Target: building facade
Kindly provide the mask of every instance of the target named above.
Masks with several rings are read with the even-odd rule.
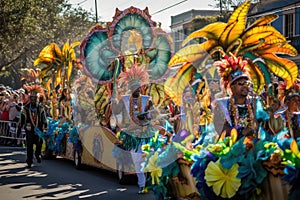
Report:
[[[220,12],[216,10],[193,10],[195,9],[179,14],[175,16],[171,16],[171,36],[173,39],[175,52],[176,52],[180,49],[182,41],[190,34],[195,31],[203,27],[208,24],[218,21],[219,14]],[[194,41],[197,42],[203,42],[201,41]]]
[[[272,22],[272,26],[274,27],[281,33],[286,37],[290,44],[294,46],[298,50],[299,55],[294,57],[288,57],[292,60],[297,64],[300,70],[300,0],[257,0],[251,6],[249,10],[248,17],[248,22],[252,22],[259,18],[268,14],[277,14],[279,18]],[[184,39],[190,34],[195,31],[202,28],[208,24],[218,21],[220,16],[220,11],[216,10],[193,10],[195,9],[179,14],[175,16],[171,16],[171,32],[170,34],[173,39],[175,53],[181,48],[181,44]],[[199,40],[194,42],[200,43],[204,41]]]
[[[252,21],[260,17],[264,16],[268,14],[277,14],[278,18],[272,24],[278,31],[286,37],[290,44],[294,46],[300,54],[300,0],[261,0],[256,3],[252,12],[248,14],[248,19]],[[297,63],[299,69],[300,65],[300,55],[294,57],[288,57],[292,60]]]

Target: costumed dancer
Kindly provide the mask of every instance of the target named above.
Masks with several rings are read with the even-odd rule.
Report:
[[[270,116],[270,119],[266,122],[265,127],[266,131],[270,134],[275,135],[279,133],[285,128],[285,125],[283,116],[280,114],[286,110],[286,109],[287,108],[283,107],[283,103],[277,98],[273,98],[267,110]]]
[[[296,82],[293,85],[293,87],[287,90],[284,88],[286,88],[286,84],[281,82],[278,89],[280,90],[279,95],[280,93],[280,98],[284,103],[286,107],[285,108],[281,113],[284,119],[285,123],[285,124],[289,131],[289,137],[290,137],[296,140],[300,137],[300,115],[299,111],[300,101],[300,84]]]
[[[272,105],[272,111],[268,113],[264,110],[264,106],[260,97],[251,98],[250,94],[251,86],[250,77],[243,68],[246,64],[241,61],[240,64],[241,68],[232,71],[227,79],[221,74],[226,72],[224,71],[219,71],[222,78],[222,81],[227,80],[228,86],[225,81],[225,88],[229,86],[231,95],[229,98],[217,99],[218,104],[226,119],[224,124],[223,131],[225,131],[228,136],[233,128],[237,130],[238,134],[238,139],[244,136],[248,138],[244,143],[252,148],[260,138],[259,131],[262,129],[268,130],[268,134],[273,135],[281,131],[285,127],[280,123],[281,117],[276,116],[276,111],[280,110],[280,103],[274,101]],[[283,173],[282,167],[280,163],[276,163],[276,160],[272,157],[262,163],[264,167],[268,172],[262,184],[262,188],[264,192],[264,198],[269,199],[287,199],[288,186],[281,180]],[[216,64],[221,64],[221,62],[216,62]],[[231,59],[236,61],[236,58]],[[271,118],[269,114],[272,114]]]
[[[112,104],[112,113],[115,115],[122,113],[122,119],[117,125],[120,131],[119,136],[119,145],[122,149],[126,151],[130,151],[131,155],[135,168],[138,179],[139,190],[138,193],[142,195],[145,185],[146,179],[143,171],[141,171],[142,166],[141,165],[144,161],[141,146],[149,142],[151,137],[153,136],[156,130],[150,123],[150,113],[149,111],[152,106],[152,104],[150,100],[150,96],[145,95],[141,95],[141,87],[148,83],[148,73],[142,66],[134,65],[129,69],[119,75],[118,79],[118,83],[126,85],[129,93],[122,96],[119,101],[115,98],[111,98]]]
[[[64,88],[62,91],[59,101],[59,106],[60,110],[59,112],[61,117],[66,119],[66,121],[70,121],[71,119],[71,112],[72,114],[71,105],[71,100],[70,89],[68,88]]]
[[[216,131],[223,130],[219,140],[200,150],[199,154],[192,155],[194,163],[190,171],[197,180],[197,187],[204,198],[213,199],[225,198],[246,199],[259,198],[264,193],[257,193],[269,171],[262,165],[262,161],[269,159],[272,155],[269,150],[264,147],[265,142],[277,147],[275,141],[268,141],[263,127],[269,116],[265,109],[262,99],[255,96],[251,97],[251,93],[258,95],[265,94],[266,102],[272,94],[272,76],[278,76],[286,81],[287,87],[291,87],[299,72],[296,63],[285,58],[281,58],[278,54],[287,54],[294,57],[298,54],[296,49],[286,41],[285,37],[276,30],[270,23],[279,17],[273,14],[263,16],[250,24],[246,21],[251,2],[247,0],[237,8],[229,18],[227,23],[221,22],[212,23],[190,34],[182,43],[183,48],[179,50],[173,58],[169,61],[169,65],[174,66],[183,65],[173,77],[168,86],[177,92],[170,92],[173,98],[180,103],[182,92],[185,88],[183,84],[187,85],[190,78],[196,72],[205,71],[206,62],[211,58],[225,58],[215,63],[223,80],[224,89],[231,92],[230,96],[216,101],[217,105],[214,109]],[[206,41],[198,45],[187,45],[190,41],[197,38],[202,38]],[[221,111],[226,119],[218,119],[217,109]],[[246,72],[250,74],[251,80],[245,76]],[[193,51],[199,53],[189,54]],[[182,78],[183,74],[187,79]],[[280,190],[276,189],[273,193]]]
[[[43,88],[39,85],[34,85],[32,86],[24,86],[27,90],[29,93],[30,99],[29,101],[23,108],[21,116],[21,127],[25,129],[26,135],[27,158],[26,160],[27,166],[29,169],[32,165],[33,161],[33,152],[35,155],[36,159],[38,163],[41,163],[41,157],[42,139],[38,133],[46,129],[47,127],[47,123],[46,114],[43,108],[39,103],[37,100],[38,96],[38,93],[43,93]],[[35,154],[33,151],[33,147],[34,143],[36,145]]]
[[[220,98],[222,99],[216,99],[216,102],[214,110],[217,114],[218,109],[222,111],[225,121],[221,132],[226,131],[226,135],[228,136],[233,128],[237,129],[239,139],[243,136],[253,136],[257,133],[258,127],[257,121],[264,121],[270,118],[266,112],[262,113],[265,115],[259,116],[255,115],[256,112],[255,109],[263,109],[261,100],[257,98],[252,98],[250,95],[250,87],[251,83],[250,78],[245,68],[244,68],[248,61],[242,60],[239,56],[238,58],[233,55],[229,57],[225,55],[225,59],[215,62],[215,65],[219,66],[219,74],[220,74],[222,83],[224,87],[229,89],[230,97]],[[215,114],[215,117],[219,117],[221,115]],[[221,120],[213,120],[217,122]],[[261,105],[257,105],[258,102]]]
[[[279,87],[278,85],[279,96],[280,100],[284,102],[285,108],[279,111],[281,111],[280,113],[284,120],[285,125],[288,130],[288,134],[286,137],[290,139],[288,139],[288,143],[289,145],[292,139],[299,143],[300,133],[300,111],[299,113],[300,105],[300,85],[296,80],[293,85],[290,89],[286,90],[286,85],[284,82],[280,82]],[[291,200],[298,199],[300,194],[300,177],[298,172],[295,179],[295,180],[290,183],[292,186],[290,190],[289,189],[288,199]]]

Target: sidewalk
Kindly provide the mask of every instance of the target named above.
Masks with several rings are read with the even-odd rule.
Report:
[[[23,147],[11,146],[0,144],[0,149],[10,150],[8,149],[15,150],[21,150],[19,151],[23,150],[26,150],[26,147]]]

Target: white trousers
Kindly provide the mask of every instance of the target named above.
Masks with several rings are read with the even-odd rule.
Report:
[[[139,148],[138,152],[136,152],[133,150],[131,150],[131,154],[133,162],[135,166],[135,168],[136,174],[138,178],[138,186],[140,187],[144,187],[146,182],[146,178],[144,172],[142,170],[142,164],[144,161],[142,154],[142,151],[140,147]]]

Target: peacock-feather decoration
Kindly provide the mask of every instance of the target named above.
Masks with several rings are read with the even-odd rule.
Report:
[[[246,1],[235,10],[230,17],[227,23],[219,22],[210,24],[190,34],[182,43],[183,47],[172,57],[169,63],[169,68],[181,66],[176,74],[170,78],[173,81],[168,81],[165,88],[167,93],[175,98],[175,103],[181,104],[181,100],[182,94],[187,85],[190,83],[194,73],[204,71],[208,60],[214,58],[219,59],[222,55],[221,50],[230,56],[231,53],[237,57],[240,57],[248,62],[245,68],[249,72],[253,85],[253,92],[259,94],[265,91],[271,96],[273,91],[268,89],[272,84],[272,76],[275,75],[282,78],[286,83],[288,89],[292,86],[298,74],[298,67],[294,62],[286,58],[279,57],[279,54],[283,55],[296,56],[299,52],[291,45],[290,45],[284,36],[272,26],[269,24],[279,17],[273,14],[264,16],[258,19],[250,26],[246,28],[247,14],[250,5],[250,1]],[[196,44],[186,45],[195,38],[204,38],[206,41],[200,44]],[[179,88],[179,91],[174,91],[175,88]]]
[[[173,49],[172,38],[165,32],[161,28],[157,27],[156,23],[152,20],[147,7],[143,10],[134,7],[130,7],[124,10],[116,9],[115,14],[112,21],[103,26],[98,24],[91,29],[86,37],[81,44],[80,49],[80,57],[84,74],[91,78],[94,82],[100,84],[95,94],[95,101],[97,114],[109,117],[106,113],[110,98],[115,95],[117,88],[117,79],[120,84],[134,83],[134,79],[142,80],[143,84],[151,84],[143,89],[142,93],[149,95],[154,99],[156,105],[164,103],[167,98],[161,85],[162,82],[168,73],[168,63],[172,55]],[[132,74],[138,74],[137,76]]]
[[[149,70],[151,80],[160,81],[167,73],[168,63],[172,55],[173,48],[171,39],[161,28],[157,27],[155,22],[152,20],[147,7],[143,10],[133,7],[131,7],[122,11],[117,8],[112,22],[108,22],[106,26],[98,25],[92,28],[87,36],[81,44],[81,60],[84,68],[84,72],[95,82],[102,84],[115,81],[113,80],[116,74],[116,78],[124,68],[130,68],[132,64],[138,63],[141,65],[145,65]],[[128,64],[132,60],[136,59],[139,61]]]

